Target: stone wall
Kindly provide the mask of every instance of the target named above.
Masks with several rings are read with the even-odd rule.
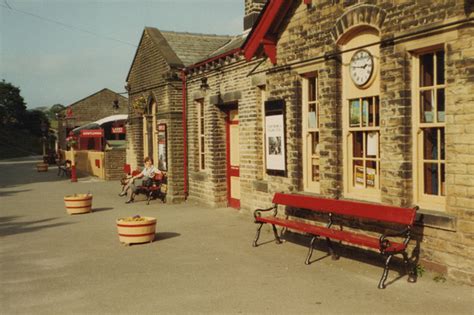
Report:
[[[413,65],[409,48],[413,40],[426,40],[426,48],[434,38],[446,38],[443,42],[447,56],[446,75],[448,81],[446,107],[446,168],[447,202],[444,211],[421,210],[423,224],[419,225],[416,232],[421,244],[421,263],[430,268],[446,274],[451,278],[474,284],[474,269],[470,263],[473,257],[474,222],[472,212],[474,208],[472,172],[471,166],[474,162],[473,132],[466,125],[474,119],[470,105],[473,101],[472,91],[473,47],[473,27],[466,24],[462,26],[439,28],[436,33],[419,35],[415,38],[406,37],[381,46],[380,70],[381,156],[382,161],[381,180],[382,203],[400,206],[412,206],[414,201],[413,194],[413,177],[412,82],[411,73]],[[318,73],[320,85],[322,118],[321,144],[321,194],[327,196],[340,195],[344,183],[341,162],[342,150],[340,138],[340,91],[341,87],[338,63],[324,57],[325,53],[337,53],[336,40],[340,40],[352,28],[360,24],[369,25],[380,29],[381,40],[386,40],[466,18],[471,14],[463,1],[446,1],[435,6],[428,2],[411,2],[367,1],[370,5],[344,2],[338,5],[330,5],[326,2],[313,2],[313,7],[295,6],[287,23],[282,30],[278,44],[278,66],[310,59],[315,60],[313,70]],[[294,73],[285,69],[266,76],[269,86],[269,97],[284,98],[291,107],[298,107],[299,101],[285,93],[295,94]],[[290,140],[287,149],[290,155],[292,149]],[[288,168],[293,168],[289,159]]]
[[[68,106],[72,109],[72,117],[67,119],[66,115],[67,109],[63,110],[60,114],[62,118],[58,120],[58,129],[59,143],[61,150],[66,148],[65,138],[67,137],[66,132],[66,128],[74,128],[88,123],[93,122],[108,116],[119,114],[128,114],[128,100],[127,98],[108,89],[104,89]],[[113,106],[115,100],[118,100],[118,107],[116,110]]]
[[[240,180],[241,194],[250,198],[241,198],[241,208],[250,209],[253,204],[265,204],[272,198],[265,192],[256,192],[255,187],[262,178],[262,131],[259,92],[259,88],[247,74],[256,66],[256,62],[247,63],[240,57],[227,62],[216,70],[208,71],[191,76],[188,82],[187,96],[188,149],[190,197],[213,206],[227,206],[226,157],[226,137],[225,122],[226,112],[233,106],[237,106],[239,114],[240,150]],[[204,103],[205,137],[205,170],[199,171],[199,161],[197,111],[196,100],[202,99]],[[206,77],[209,89],[203,91],[200,87],[201,77]]]
[[[255,69],[258,59],[244,65],[238,59],[224,66],[218,66],[191,76],[188,83],[188,129],[190,196],[213,206],[226,205],[225,140],[225,116],[223,110],[230,103],[238,103],[239,115],[241,171],[240,176],[242,194],[241,209],[245,212],[269,205],[274,192],[302,192],[302,114],[301,69],[306,67],[318,75],[321,115],[320,144],[321,196],[344,198],[344,177],[342,119],[343,101],[342,97],[343,79],[339,45],[349,33],[362,25],[371,27],[380,33],[380,145],[381,167],[380,179],[381,203],[406,207],[414,206],[414,165],[412,109],[413,98],[412,93],[413,49],[439,45],[440,41],[446,52],[446,181],[446,205],[443,210],[421,209],[415,236],[420,245],[420,263],[453,279],[474,284],[474,270],[472,266],[474,237],[474,166],[474,133],[468,125],[474,121],[472,84],[474,68],[473,24],[442,25],[472,17],[472,7],[465,2],[452,0],[435,5],[429,2],[399,1],[344,1],[340,2],[314,1],[310,7],[297,0],[281,26],[277,48],[277,64],[274,68],[268,60]],[[258,88],[254,81],[258,81],[266,87],[266,100],[284,99],[286,106],[286,130],[287,176],[263,176],[262,115]],[[206,142],[206,170],[198,171],[198,143],[195,99],[204,99]],[[208,77],[209,90],[201,91],[199,82],[201,77]],[[218,104],[215,100],[231,94],[240,96]]]
[[[143,112],[137,111],[133,106],[136,99],[143,97],[146,101],[146,106],[156,102],[156,124],[164,123],[167,127],[168,197],[168,202],[178,202],[184,200],[183,149],[182,104],[182,83],[178,76],[178,71],[169,66],[155,43],[145,29],[130,71],[127,84],[130,101],[129,112],[130,118],[127,127],[127,162],[134,169],[143,167],[144,152],[143,135]]]
[[[124,174],[125,155],[126,155],[125,149],[112,149],[114,150],[105,151],[104,161],[105,173],[105,180],[117,180],[121,179]]]
[[[264,6],[267,1],[268,0],[245,0],[244,17],[244,30],[250,29],[254,24],[257,19],[260,12]]]

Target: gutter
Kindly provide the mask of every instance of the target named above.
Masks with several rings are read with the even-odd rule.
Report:
[[[187,118],[186,108],[187,98],[186,73],[184,67],[181,71],[182,89],[182,114],[183,136],[183,158],[184,192],[184,196],[186,201],[189,194],[188,191],[188,170],[187,163],[188,165],[187,156]]]

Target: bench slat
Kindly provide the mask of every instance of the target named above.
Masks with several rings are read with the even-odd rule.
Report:
[[[374,204],[341,200],[330,199],[310,196],[279,193],[275,193],[272,203],[315,211],[356,217],[380,221],[408,225],[413,225],[416,213],[415,209],[405,208]]]
[[[274,224],[308,233],[346,242],[380,250],[379,238],[369,236],[347,231],[343,231],[305,223],[274,217],[258,217],[255,219],[259,222]],[[390,246],[384,252],[398,252],[403,250],[407,247],[402,243],[394,242],[390,242]]]

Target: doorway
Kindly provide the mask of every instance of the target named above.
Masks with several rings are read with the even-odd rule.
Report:
[[[239,145],[240,141],[239,134],[239,124],[238,109],[232,109],[227,112],[226,121],[226,140],[227,144],[226,148],[227,172],[227,188],[228,206],[238,209],[240,208],[240,154]]]

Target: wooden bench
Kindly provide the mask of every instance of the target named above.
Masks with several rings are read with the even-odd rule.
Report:
[[[352,201],[329,199],[303,195],[276,193],[273,199],[274,206],[267,209],[258,209],[254,210],[255,223],[259,224],[253,244],[256,248],[263,223],[272,225],[274,235],[277,243],[281,243],[276,227],[278,226],[306,233],[312,235],[305,263],[309,265],[313,250],[313,244],[318,237],[325,238],[328,246],[329,252],[333,259],[339,258],[334,251],[331,240],[341,241],[345,243],[357,245],[376,250],[386,258],[384,271],[378,285],[380,289],[385,288],[385,281],[387,277],[391,259],[396,254],[402,255],[409,282],[415,282],[416,278],[410,265],[406,248],[411,236],[411,232],[418,207],[413,208],[404,208],[364,203]],[[337,225],[340,225],[340,229],[333,228],[336,219],[348,219],[349,218],[380,222],[386,225],[396,226],[400,228],[398,232],[382,234],[378,237],[342,229],[342,220],[338,220]],[[293,220],[288,215],[284,218],[278,216],[278,205],[313,211],[327,217],[327,223],[324,227]],[[261,216],[263,212],[273,211],[272,215]],[[404,238],[396,241],[395,237]]]
[[[61,176],[66,175],[67,177],[71,177],[71,170],[72,164],[70,160],[60,161],[62,160],[56,160],[57,168],[58,166],[58,171],[57,176]]]

